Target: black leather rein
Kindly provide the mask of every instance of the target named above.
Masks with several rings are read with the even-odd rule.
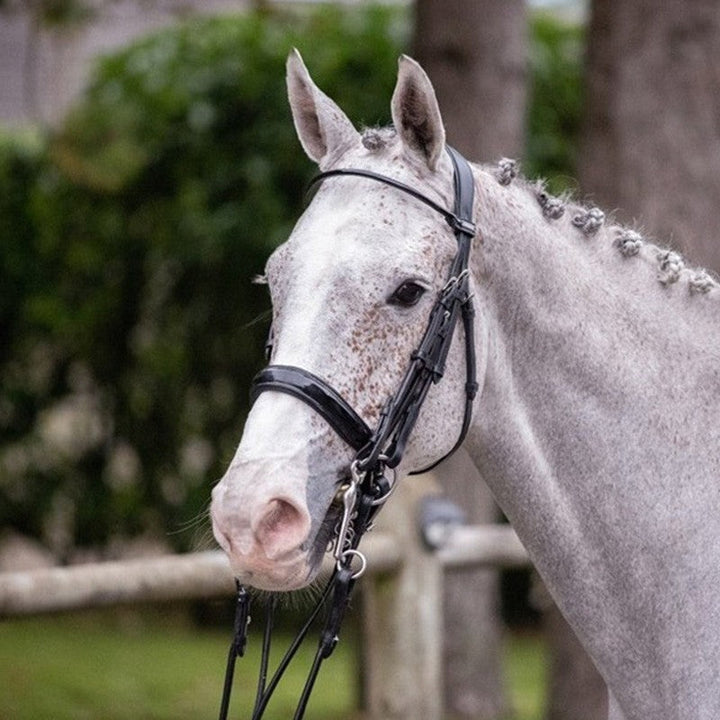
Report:
[[[466,351],[466,399],[463,421],[457,442],[448,453],[420,472],[429,470],[455,451],[463,442],[471,421],[473,401],[477,391],[472,298],[469,293],[468,261],[475,226],[472,220],[474,189],[472,172],[465,158],[449,146],[448,151],[453,164],[455,198],[453,211],[448,210],[415,189],[390,177],[362,169],[335,169],[316,175],[311,185],[334,177],[357,176],[387,184],[422,202],[443,216],[455,233],[458,249],[450,269],[447,282],[437,298],[421,343],[412,355],[410,364],[397,392],[388,402],[382,412],[378,427],[373,431],[343,397],[324,380],[302,368],[283,365],[269,365],[254,378],[250,396],[253,402],[260,393],[271,390],[290,394],[306,403],[323,417],[343,440],[355,450],[359,469],[367,470],[381,460],[387,467],[394,468],[400,461],[430,385],[438,382],[442,377],[458,317],[463,317]]]
[[[385,405],[376,428],[372,430],[344,398],[323,379],[300,367],[271,364],[255,377],[251,391],[252,402],[263,392],[274,391],[289,394],[303,401],[327,421],[334,430],[357,454],[349,469],[349,479],[340,489],[342,515],[335,532],[334,544],[335,570],[316,606],[270,677],[267,672],[275,602],[268,607],[257,692],[251,720],[260,720],[279,682],[323,607],[328,607],[316,654],[293,718],[302,720],[321,664],[333,652],[355,581],[365,569],[366,560],[356,548],[393,488],[385,475],[385,468],[395,468],[402,458],[408,440],[430,386],[441,379],[458,319],[462,317],[465,333],[466,380],[464,417],[457,442],[447,455],[437,460],[432,467],[457,449],[463,441],[471,421],[473,401],[477,392],[474,334],[474,312],[469,287],[468,260],[475,227],[472,221],[474,182],[469,163],[458,153],[448,147],[454,170],[454,211],[449,211],[414,189],[392,178],[361,169],[338,169],[319,174],[312,183],[340,176],[358,176],[384,183],[410,195],[441,214],[454,231],[458,247],[448,274],[448,280],[435,301],[421,342],[411,357],[409,365],[397,391]],[[244,653],[249,618],[250,594],[239,583],[234,636],[229,650],[219,720],[227,720],[236,658]]]

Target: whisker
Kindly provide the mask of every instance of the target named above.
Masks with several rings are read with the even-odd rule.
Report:
[[[243,325],[243,329],[245,329],[256,326],[256,325],[269,322],[272,318],[272,308],[263,311]]]
[[[206,550],[217,549],[217,544],[213,534],[209,511],[210,501],[195,516],[187,520],[178,522],[176,528],[167,532],[167,536],[178,536],[192,531],[192,537],[189,544],[193,551],[198,552]]]
[[[186,520],[176,522],[176,529],[168,531],[167,535],[175,535],[184,532],[200,525],[209,519],[210,502],[208,501],[204,507],[194,516]]]

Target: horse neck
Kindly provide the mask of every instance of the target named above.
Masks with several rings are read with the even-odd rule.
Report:
[[[647,246],[637,258],[622,258],[613,242],[617,230],[609,227],[589,237],[573,226],[571,216],[549,221],[539,215],[531,192],[519,190],[503,198],[499,189],[484,197],[488,214],[477,273],[487,366],[470,442],[471,453],[530,553],[549,588],[619,698],[629,708],[655,708],[660,718],[682,716],[663,714],[670,682],[654,669],[676,662],[678,653],[691,658],[706,652],[720,664],[718,643],[698,634],[705,612],[720,622],[718,601],[707,593],[687,599],[687,583],[702,587],[709,576],[720,582],[720,522],[706,510],[717,506],[720,435],[720,334],[716,320],[718,291],[696,298],[680,282],[666,288],[658,281],[657,248]],[[686,688],[701,693],[704,676],[700,672]],[[715,689],[712,708],[720,710],[720,693]],[[628,678],[643,678],[631,688]],[[673,646],[669,654],[662,638]]]

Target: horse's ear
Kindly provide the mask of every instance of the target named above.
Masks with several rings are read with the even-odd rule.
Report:
[[[327,165],[332,157],[339,155],[359,139],[358,134],[351,122],[339,107],[317,87],[311,78],[299,52],[295,48],[287,58],[287,80],[288,96],[297,133],[304,150],[310,158],[322,166]]]
[[[399,70],[396,88],[393,94],[391,105],[392,116],[395,127],[405,145],[415,151],[419,151],[425,158],[430,169],[435,170],[439,158],[445,146],[445,131],[434,89],[427,75],[418,63],[404,54],[399,61]]]

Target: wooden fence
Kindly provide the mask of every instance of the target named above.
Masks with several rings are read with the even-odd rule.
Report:
[[[527,554],[511,527],[499,525],[459,526],[445,528],[440,548],[432,550],[422,540],[417,520],[421,501],[435,490],[422,476],[406,483],[381,513],[379,527],[363,539],[361,548],[369,561],[367,575],[357,584],[363,593],[363,625],[365,661],[365,702],[370,718],[388,720],[439,720],[442,716],[442,625],[443,569],[448,567],[469,566],[521,567],[528,564]],[[224,554],[217,550],[202,553],[0,574],[0,619],[129,603],[227,597],[234,593],[234,583]]]

